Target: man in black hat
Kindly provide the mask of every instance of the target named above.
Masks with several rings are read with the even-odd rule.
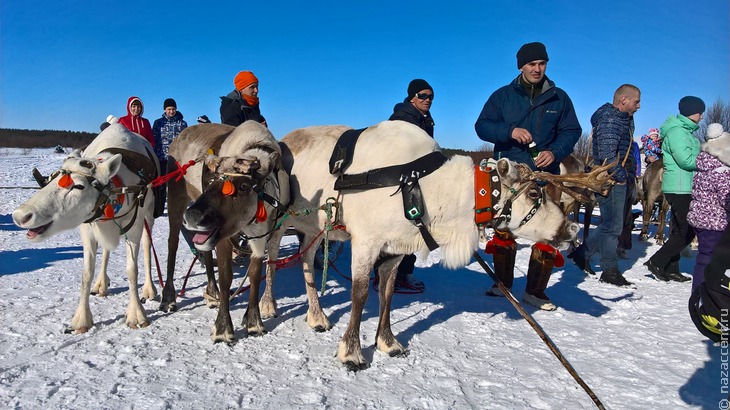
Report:
[[[495,158],[507,158],[513,161],[527,164],[531,168],[558,174],[560,162],[571,153],[582,132],[572,102],[566,93],[546,77],[545,72],[549,59],[545,46],[538,42],[524,44],[517,53],[517,67],[521,73],[511,83],[495,91],[488,99],[475,125],[476,132],[480,139],[493,143]],[[524,301],[544,310],[553,310],[557,308],[544,293],[555,262],[562,263],[562,256],[547,244],[538,243],[533,248],[529,264]],[[508,288],[513,282],[516,247],[513,236],[508,232],[494,231],[502,246],[496,246],[494,257],[495,273]],[[528,151],[528,146],[534,142],[539,152],[534,159]],[[492,296],[503,296],[498,287],[494,286],[486,293]]]
[[[434,99],[434,93],[433,89],[428,82],[422,79],[414,79],[409,84],[407,90],[407,95],[402,102],[395,105],[389,120],[399,120],[411,123],[423,129],[427,134],[433,138],[434,132],[434,121],[430,113],[430,108]],[[398,268],[395,285],[397,290],[422,291],[425,287],[422,281],[413,280],[413,274],[416,258],[416,256],[411,254],[404,257]]]

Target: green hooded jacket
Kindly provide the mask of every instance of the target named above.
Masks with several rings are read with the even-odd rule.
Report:
[[[663,140],[662,147],[664,166],[665,171],[662,182],[662,189],[664,193],[677,194],[691,194],[692,188],[692,181],[694,173],[697,169],[696,164],[696,158],[700,151],[700,141],[691,134],[700,127],[687,117],[680,114],[674,116],[670,116],[660,128],[661,135]]]

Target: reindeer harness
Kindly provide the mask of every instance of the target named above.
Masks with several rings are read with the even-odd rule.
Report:
[[[503,206],[498,205],[501,198],[501,184],[497,169],[497,162],[493,159],[482,160],[480,164],[475,166],[475,222],[477,226],[484,227],[500,228],[503,224],[508,225],[512,218],[512,204],[514,200],[525,192],[536,183],[532,181],[525,182],[517,188],[508,187],[511,195],[506,201]],[[524,225],[532,219],[545,200],[545,192],[541,189],[541,197],[536,200],[531,209],[520,223],[520,227]]]
[[[83,223],[88,223],[111,220],[123,217],[133,210],[133,216],[130,222],[122,228],[120,234],[124,234],[129,231],[136,221],[139,206],[143,206],[148,188],[148,183],[159,175],[151,152],[146,149],[147,156],[128,150],[120,148],[107,148],[99,153],[121,154],[122,162],[129,170],[140,178],[137,185],[126,185],[118,175],[113,176],[107,184],[102,184],[90,174],[78,173],[86,178],[91,187],[97,190],[99,195],[93,209],[93,214]],[[36,174],[38,170],[34,170],[34,175],[39,184],[43,187],[57,176],[62,175],[58,182],[59,186],[70,189],[84,189],[84,185],[74,185],[70,177],[71,172],[63,169],[55,172],[45,181]],[[134,194],[134,202],[131,209],[123,215],[116,215],[124,204],[125,197],[130,194]],[[79,163],[83,167],[91,169],[93,165],[89,161],[82,158]]]
[[[429,250],[437,249],[438,245],[423,223],[422,217],[425,212],[424,200],[418,180],[432,173],[443,165],[448,159],[444,154],[438,151],[434,151],[406,164],[397,165],[374,169],[358,174],[344,174],[345,171],[352,161],[356,142],[360,135],[365,129],[348,130],[339,138],[329,161],[330,173],[338,176],[333,188],[338,191],[355,190],[364,190],[394,186],[399,186],[394,195],[401,191],[403,200],[404,216],[418,228]]]

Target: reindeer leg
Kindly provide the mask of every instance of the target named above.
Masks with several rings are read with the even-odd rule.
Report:
[[[176,296],[176,292],[174,284],[174,276],[177,250],[179,245],[179,237],[182,224],[182,220],[186,205],[189,201],[185,186],[185,180],[178,181],[172,180],[167,183],[168,189],[168,217],[169,225],[168,248],[167,273],[164,286],[162,292],[162,296],[159,309],[166,312],[177,311]],[[172,167],[175,163],[175,159],[171,157],[168,160],[168,168]]]
[[[261,278],[261,274],[263,263],[263,257],[258,257],[251,255],[247,272],[250,283],[249,296],[249,301],[247,309],[242,322],[245,326],[250,336],[263,336],[266,332],[262,320],[258,305]]]
[[[149,323],[139,297],[138,286],[138,272],[137,259],[139,251],[139,237],[135,243],[130,240],[126,240],[127,260],[126,270],[128,279],[130,298],[126,314],[126,324],[131,328],[135,329],[139,327],[147,327]]]
[[[376,333],[376,345],[378,349],[392,357],[407,355],[407,351],[396,339],[392,333],[390,319],[391,304],[397,268],[403,257],[397,257],[383,263],[378,270],[378,274],[381,280],[381,285],[379,289],[379,318],[378,329]]]
[[[308,299],[309,305],[306,317],[306,321],[310,328],[318,332],[330,330],[332,326],[327,316],[323,311],[320,305],[316,282],[314,272],[314,260],[316,252],[319,247],[320,241],[311,246],[302,256],[302,264],[304,273],[306,293]],[[303,241],[306,246],[314,239],[316,235],[305,234]]]
[[[102,257],[101,261],[100,272],[98,276],[96,281],[92,287],[90,292],[92,295],[96,295],[100,297],[106,297],[108,294],[108,290],[110,282],[107,272],[109,258],[111,251],[104,248],[102,250]]]
[[[234,334],[234,329],[231,318],[229,309],[230,305],[230,289],[232,281],[232,246],[229,240],[220,240],[216,246],[216,252],[218,256],[218,266],[220,290],[218,313],[212,331],[211,338],[215,343],[224,342],[229,345],[235,344],[237,340]]]
[[[146,229],[143,229],[141,241],[143,252],[143,260],[145,272],[145,280],[143,288],[141,301],[144,303],[148,300],[155,300],[157,297],[157,291],[152,276],[151,253],[151,239],[150,239],[154,222],[154,218],[151,217],[146,219],[148,223],[149,230],[149,234]]]
[[[352,249],[352,303],[350,319],[346,330],[339,344],[337,355],[338,360],[350,371],[357,371],[367,368],[369,365],[363,356],[360,341],[360,327],[364,305],[367,299],[369,284],[369,275],[373,265],[374,255],[372,258],[364,257],[357,252],[357,248],[353,240]],[[389,280],[394,283],[385,284],[391,287],[391,292],[394,285],[395,275],[391,268]]]
[[[273,233],[272,234],[267,243],[268,261],[266,269],[266,285],[264,293],[259,302],[259,308],[263,319],[277,317],[277,306],[275,298],[273,294],[273,289],[276,270],[276,266],[273,262],[278,259],[279,249],[281,240],[286,227],[282,227]]]
[[[204,291],[203,296],[207,306],[210,308],[216,308],[219,306],[220,294],[215,277],[213,257],[213,251],[199,251],[199,255],[203,258],[205,266],[207,279],[207,285]]]
[[[93,319],[90,308],[89,303],[91,283],[93,279],[98,243],[91,232],[92,228],[85,224],[80,227],[80,235],[82,240],[84,256],[84,265],[81,284],[79,305],[71,321],[70,326],[66,328],[64,332],[78,334],[87,332],[93,325]]]

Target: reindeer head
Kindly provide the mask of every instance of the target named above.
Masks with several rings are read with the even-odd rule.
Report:
[[[239,156],[221,157],[210,155],[206,158],[203,176],[204,191],[186,210],[182,220],[185,228],[194,233],[193,242],[196,248],[204,251],[213,250],[218,242],[230,237],[250,225],[261,221],[261,208],[258,191],[262,189],[266,178],[271,172],[278,159],[279,153],[269,152],[254,148]]]
[[[506,159],[501,159],[496,163],[496,168],[501,184],[501,192],[499,200],[495,207],[495,218],[492,222],[492,227],[502,230],[508,230],[516,236],[536,242],[545,242],[557,248],[565,249],[578,233],[579,229],[578,225],[567,220],[557,203],[552,198],[546,194],[544,187],[540,186],[535,178],[531,178],[530,169],[526,165],[513,163]]]
[[[61,169],[43,188],[15,210],[12,215],[15,225],[27,229],[26,238],[35,242],[44,240],[62,231],[75,228],[93,217],[99,206],[99,198],[114,176],[118,173],[122,163],[122,156],[118,154],[112,155],[105,153],[100,154],[97,158],[90,158],[80,157],[78,152],[74,152],[63,163]]]

